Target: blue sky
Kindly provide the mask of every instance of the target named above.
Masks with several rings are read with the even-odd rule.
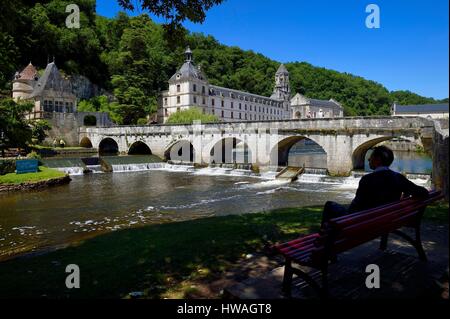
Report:
[[[209,10],[204,24],[194,24],[187,21],[184,25],[188,30],[214,36],[221,43],[260,53],[279,62],[304,61],[318,66],[354,74],[381,83],[390,90],[409,90],[424,96],[439,98],[448,97],[449,75],[449,0],[435,0],[431,1],[419,0],[313,0],[225,0],[223,4]],[[365,25],[367,14],[365,10],[367,5],[373,3],[380,7],[380,29],[368,29]],[[97,12],[103,16],[114,17],[120,9],[115,0],[97,0]],[[158,23],[164,21],[152,16]]]

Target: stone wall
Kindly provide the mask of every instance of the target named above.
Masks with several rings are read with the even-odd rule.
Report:
[[[449,177],[448,173],[449,167],[449,137],[448,120],[447,123],[447,128],[443,129],[439,121],[435,121],[435,126],[436,128],[433,139],[433,171],[432,178],[433,186],[437,189],[441,190],[444,194],[447,201],[449,200],[449,190],[448,186],[449,182]]]
[[[0,193],[3,192],[21,191],[28,190],[36,190],[54,186],[66,184],[70,182],[71,178],[67,175],[62,177],[50,179],[42,181],[34,182],[30,182],[18,184],[0,184]]]

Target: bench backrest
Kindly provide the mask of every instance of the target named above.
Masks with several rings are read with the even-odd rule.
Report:
[[[428,198],[424,199],[413,198],[409,197],[390,204],[367,210],[351,214],[330,220],[329,224],[330,226],[323,237],[316,242],[317,249],[314,254],[316,258],[321,258],[323,254],[334,253],[339,253],[350,249],[372,240],[382,235],[393,231],[403,226],[413,226],[419,224],[427,205],[442,198],[441,192],[437,191],[431,191]]]

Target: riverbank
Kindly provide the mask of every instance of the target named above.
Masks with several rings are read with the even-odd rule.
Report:
[[[36,189],[40,189],[52,186],[65,184],[69,183],[71,179],[68,175],[63,172],[43,166],[39,166],[39,171],[35,173],[27,173],[21,174],[11,173],[0,176],[0,192],[20,191]]]
[[[128,298],[130,292],[140,292],[144,298],[220,297],[220,294],[203,296],[199,287],[222,280],[226,272],[256,253],[261,253],[264,247],[274,242],[288,240],[299,235],[317,231],[321,216],[321,207],[306,207],[304,208],[287,208],[261,213],[204,218],[187,221],[144,226],[139,228],[121,230],[79,242],[67,248],[41,255],[22,257],[0,263],[0,298],[13,297],[80,298]],[[440,204],[428,208],[425,214],[425,220],[441,224],[448,224],[448,204]],[[66,289],[64,283],[66,278],[65,267],[70,263],[80,266],[81,280],[81,289]]]

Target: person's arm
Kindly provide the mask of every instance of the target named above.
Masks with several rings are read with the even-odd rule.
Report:
[[[411,196],[415,197],[424,198],[428,197],[429,193],[427,189],[418,185],[417,185],[409,180],[403,175],[402,174],[398,174],[400,177],[402,192],[407,196],[411,195]]]
[[[363,203],[367,201],[366,199],[368,195],[367,184],[365,176],[363,176],[360,180],[356,194],[350,205],[348,210],[350,213],[357,212],[361,210],[363,206]]]

